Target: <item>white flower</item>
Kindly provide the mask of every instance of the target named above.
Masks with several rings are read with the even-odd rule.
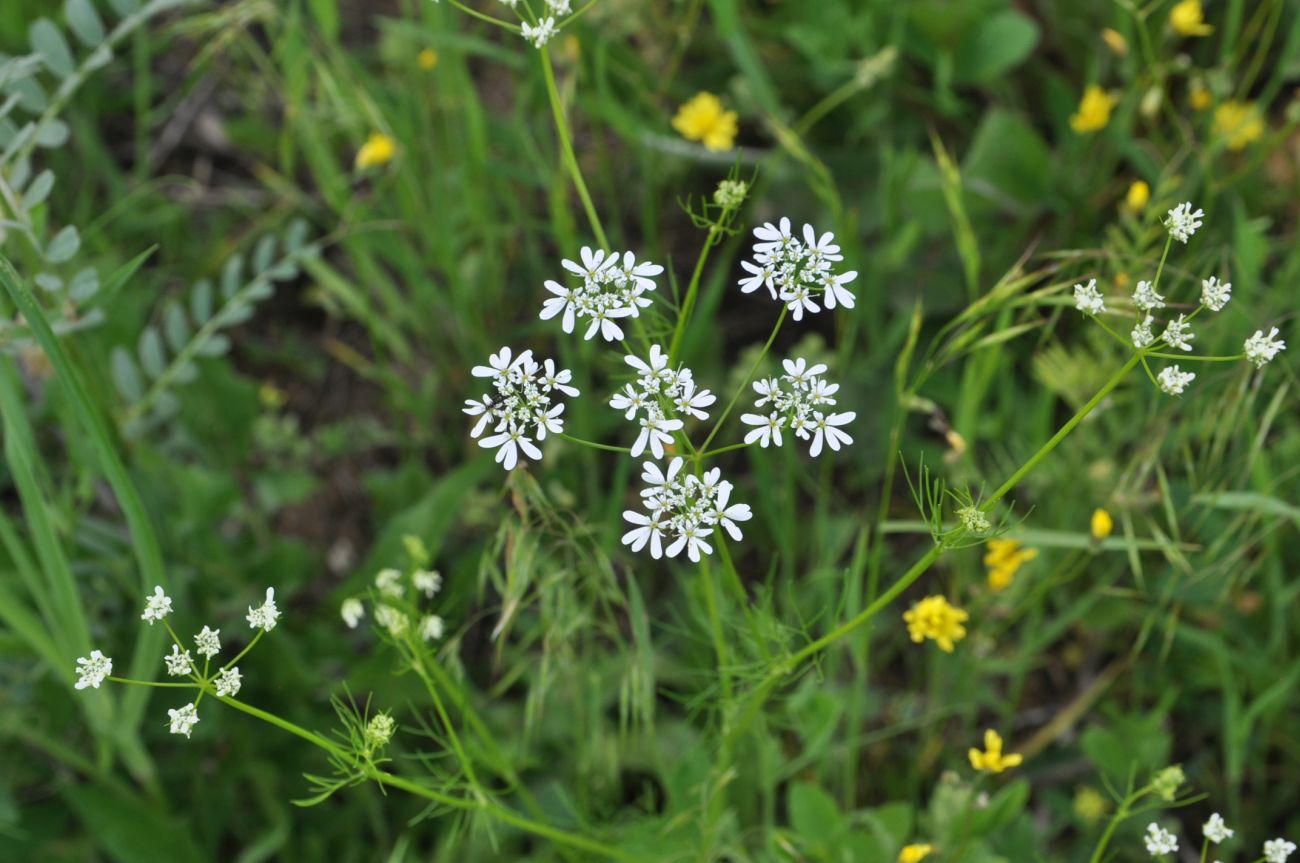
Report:
[[[213,630],[205,625],[201,631],[195,635],[194,640],[197,653],[209,660],[220,651],[219,630]]]
[[[1195,337],[1187,327],[1184,315],[1180,314],[1178,318],[1169,322],[1162,336],[1163,339],[1169,346],[1190,352],[1192,348],[1190,343]]]
[[[1165,307],[1164,297],[1156,292],[1152,283],[1145,281],[1139,281],[1133,295],[1133,299],[1136,306],[1143,311],[1149,311]]]
[[[631,449],[631,456],[636,457],[642,454],[648,446],[655,459],[664,458],[664,444],[672,444],[673,438],[671,432],[681,429],[684,421],[677,419],[658,419],[651,417],[642,417],[640,421],[641,431]]]
[[[578,395],[578,391],[567,383],[571,380],[571,371],[557,369],[550,359],[540,365],[534,361],[530,350],[511,360],[511,348],[505,347],[490,358],[490,366],[476,366],[472,372],[478,377],[491,377],[497,395],[486,394],[481,400],[467,400],[464,413],[480,417],[471,430],[471,437],[478,438],[490,425],[493,433],[479,440],[480,447],[497,449],[495,460],[507,470],[513,469],[522,455],[538,461],[543,456],[528,433],[530,426],[537,441],[544,440],[548,433],[563,433],[563,406],[556,394]]]
[[[194,726],[200,721],[194,703],[189,703],[178,709],[169,709],[168,714],[170,718],[170,734],[182,734],[189,738]]]
[[[1218,312],[1227,304],[1231,296],[1231,283],[1220,282],[1214,275],[1202,282],[1202,292],[1201,303],[1213,311]]]
[[[1273,360],[1277,354],[1286,348],[1286,342],[1276,338],[1279,333],[1278,327],[1273,327],[1266,336],[1262,330],[1258,330],[1244,342],[1244,351],[1248,360],[1252,362],[1259,368]]]
[[[242,686],[242,676],[238,667],[222,668],[215,679],[216,693],[219,697],[233,697],[238,694]]]
[[[80,677],[73,688],[80,690],[89,687],[98,689],[105,679],[112,675],[112,659],[96,649],[91,651],[89,657],[81,657],[76,660],[77,665],[76,672]]]
[[[1177,364],[1164,368],[1157,376],[1157,381],[1161,390],[1170,395],[1181,395],[1189,383],[1196,378],[1195,373],[1182,372]]]
[[[374,580],[376,587],[380,593],[387,596],[401,598],[405,592],[402,582],[402,574],[399,570],[392,568],[384,568],[377,573]]]
[[[834,451],[838,451],[841,445],[850,445],[854,442],[852,437],[838,428],[855,420],[856,412],[836,413],[825,415],[820,412],[814,412],[810,424],[814,430],[813,440],[809,450],[810,456],[817,457],[821,453],[823,442]]]
[[[1207,821],[1203,825],[1203,831],[1205,838],[1216,844],[1222,843],[1226,839],[1230,838],[1234,835],[1234,831],[1227,827],[1222,817],[1219,813],[1213,813]]]
[[[177,644],[173,644],[171,654],[164,657],[168,676],[185,676],[193,671],[193,664],[191,656],[188,650],[182,651]]]
[[[516,9],[519,0],[499,0],[502,4],[512,9]]]
[[[445,624],[442,618],[436,615],[427,615],[421,619],[419,630],[421,638],[425,641],[429,641],[441,639],[444,633]]]
[[[1148,825],[1146,835],[1144,839],[1147,851],[1153,856],[1160,857],[1178,852],[1178,842],[1176,836],[1153,822]]]
[[[377,623],[395,637],[404,633],[409,624],[409,620],[405,613],[391,606],[384,604],[379,604],[375,610],[375,618]]]
[[[276,625],[280,614],[274,600],[274,587],[267,587],[264,604],[256,608],[250,607],[246,617],[250,626],[255,629],[261,629],[265,632],[270,632]]]
[[[777,226],[768,222],[752,231],[757,239],[752,248],[754,261],[742,261],[742,268],[748,273],[738,283],[743,293],[752,293],[762,286],[767,288],[772,298],[785,304],[795,320],[801,320],[805,312],[816,313],[823,308],[834,309],[838,306],[851,309],[855,306],[855,295],[845,287],[857,278],[857,271],[835,272],[834,265],[844,260],[831,232],[819,235],[811,225],[804,224],[801,240],[793,235],[789,218],[782,218]]]
[[[172,612],[172,601],[163,591],[162,586],[155,586],[153,596],[146,596],[146,606],[141,619],[148,621],[150,625],[161,620]]]
[[[432,598],[442,589],[442,577],[438,571],[417,570],[412,577],[412,581],[416,589],[425,594],[426,598]]]
[[[683,459],[675,456],[664,473],[655,462],[644,462],[642,478],[648,485],[641,493],[645,513],[627,509],[622,515],[633,527],[623,535],[622,542],[637,553],[648,546],[653,558],[674,557],[684,551],[692,561],[698,562],[703,554],[712,554],[712,547],[707,539],[715,526],[720,526],[737,541],[744,537],[737,522],[748,521],[753,516],[748,505],[730,501],[733,484],[721,479],[721,470],[714,468],[700,477],[682,472]]]
[[[565,269],[582,280],[581,286],[570,288],[552,280],[545,281],[545,288],[553,295],[544,301],[540,317],[545,321],[560,315],[565,333],[572,333],[579,317],[591,320],[583,338],[592,339],[598,332],[606,341],[617,341],[624,338],[623,330],[615,321],[628,317],[639,317],[640,311],[653,303],[647,294],[657,289],[654,277],[664,272],[662,266],[649,262],[638,263],[633,252],[619,254],[583,247],[580,251],[581,263],[566,259],[561,262]]]
[[[1289,856],[1296,851],[1298,845],[1282,838],[1278,838],[1264,842],[1263,855],[1266,863],[1285,863]]]
[[[757,441],[765,449],[774,442],[777,447],[782,446],[782,439],[781,430],[786,424],[786,418],[774,411],[766,417],[755,414],[742,414],[741,418],[742,422],[756,427],[747,433],[744,438],[744,444],[751,444]]]
[[[531,25],[525,21],[522,25],[522,35],[525,40],[530,42],[535,48],[542,48],[556,33],[554,16],[547,16],[546,18],[540,19],[536,25]]]
[[[757,442],[765,448],[773,443],[778,447],[783,445],[782,429],[790,428],[798,439],[810,441],[809,453],[814,457],[820,455],[824,444],[837,452],[842,444],[852,444],[853,438],[838,428],[855,420],[856,412],[828,413],[820,409],[835,404],[839,385],[828,382],[822,376],[828,369],[823,363],[810,364],[803,358],[783,359],[784,374],[780,378],[760,379],[751,385],[759,396],[755,403],[756,408],[772,405],[768,416],[754,413],[741,415],[742,422],[756,427],[746,434],[743,442],[750,444]]]
[[[708,413],[701,409],[710,406],[716,401],[716,397],[708,390],[696,390],[694,381],[687,381],[682,388],[682,392],[673,401],[673,405],[679,413],[687,415],[703,420],[708,418]]]
[[[561,16],[570,14],[571,10],[570,5],[570,0],[546,0],[546,4],[554,15]]]
[[[355,629],[359,624],[365,613],[365,607],[361,600],[355,597],[351,597],[344,600],[340,609],[340,613],[342,618],[349,629]]]
[[[975,505],[969,505],[957,510],[957,516],[960,523],[968,532],[976,534],[983,534],[990,531],[991,525],[985,513]]]
[[[1196,209],[1193,213],[1191,202],[1186,202],[1168,211],[1167,217],[1164,222],[1171,236],[1181,242],[1186,243],[1201,226],[1204,213],[1201,209]]]
[[[1105,310],[1104,299],[1097,287],[1096,279],[1091,279],[1086,285],[1078,284],[1074,285],[1074,298],[1077,310],[1087,315],[1097,315]]]
[[[1131,338],[1136,348],[1141,349],[1148,347],[1154,342],[1155,338],[1152,330],[1152,326],[1154,319],[1149,313],[1144,319],[1136,325],[1131,332]]]

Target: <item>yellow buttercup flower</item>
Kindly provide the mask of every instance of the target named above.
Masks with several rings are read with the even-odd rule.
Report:
[[[920,863],[921,860],[933,852],[933,846],[929,844],[917,843],[919,844],[910,844],[903,847],[899,854],[897,863]]]
[[[981,751],[976,748],[971,748],[968,753],[970,762],[973,768],[980,771],[994,773],[1000,773],[1007,769],[1015,767],[1022,763],[1023,757],[1019,754],[1003,754],[1003,741],[999,734],[991,728],[985,731],[984,742],[985,750]]]
[[[986,545],[987,551],[983,560],[988,569],[988,584],[993,591],[1001,591],[1011,584],[1017,571],[1027,562],[1038,556],[1037,549],[1022,547],[1022,543],[1013,539],[990,539]]]
[[[1094,540],[1099,542],[1110,536],[1114,525],[1113,520],[1108,511],[1102,508],[1096,508],[1091,518],[1091,533]]]
[[[1265,130],[1265,124],[1255,103],[1226,100],[1215,109],[1213,126],[1215,133],[1225,138],[1228,149],[1238,152],[1262,136]]]
[[[1200,79],[1196,79],[1191,83],[1189,93],[1189,103],[1196,111],[1202,111],[1208,108],[1212,102],[1212,95],[1210,91]]]
[[[357,153],[355,160],[355,166],[359,169],[364,169],[386,163],[392,159],[396,152],[396,143],[392,138],[379,132],[373,132]]]
[[[1098,85],[1089,85],[1085,90],[1077,112],[1070,119],[1070,124],[1075,133],[1086,134],[1100,130],[1108,124],[1111,112],[1119,98],[1108,93]]]
[[[737,113],[725,109],[717,96],[707,92],[701,92],[680,107],[672,122],[672,127],[688,140],[701,141],[709,151],[722,151],[732,148],[737,132]]]
[[[969,613],[952,605],[942,596],[937,595],[924,598],[916,603],[903,616],[908,626],[909,634],[913,642],[919,643],[928,638],[936,641],[937,645],[946,652],[953,652],[955,642],[965,637],[967,631],[962,624],[969,619]]]
[[[1169,20],[1171,25],[1176,32],[1184,36],[1205,36],[1212,32],[1213,28],[1204,22],[1204,14],[1200,0],[1182,0],[1171,9]]]
[[[1150,197],[1150,188],[1148,182],[1137,180],[1130,185],[1126,195],[1124,204],[1125,208],[1131,212],[1139,212],[1146,206]]]
[[[418,54],[418,64],[421,69],[428,71],[436,67],[439,58],[437,53],[429,48],[425,48]]]

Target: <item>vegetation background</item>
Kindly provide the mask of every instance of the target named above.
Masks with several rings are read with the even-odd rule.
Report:
[[[442,2],[305,0],[162,3],[87,70],[82,3],[4,0],[0,63],[37,52],[37,75],[0,81],[0,178],[26,196],[0,200],[0,250],[37,291],[104,427],[89,433],[79,404],[6,297],[0,327],[4,462],[0,470],[0,861],[574,860],[588,857],[493,821],[363,783],[303,809],[308,775],[328,772],[319,750],[230,710],[208,710],[190,742],[166,734],[165,699],[73,693],[72,662],[91,645],[156,674],[137,619],[147,581],[136,517],[148,516],[182,626],[233,622],[273,584],[286,617],[247,663],[244,699],[321,732],[336,724],[331,698],[345,694],[395,712],[395,767],[454,786],[463,776],[419,681],[372,630],[344,628],[338,609],[383,567],[406,565],[402,536],[422,538],[446,582],[438,604],[449,630],[436,655],[496,744],[471,743],[470,762],[516,773],[546,821],[664,860],[894,860],[904,842],[936,841],[935,861],[1086,860],[1115,807],[1106,790],[1176,762],[1205,798],[1178,812],[1190,835],[1211,810],[1223,812],[1241,839],[1221,859],[1250,861],[1263,838],[1300,835],[1299,435],[1293,355],[1256,374],[1246,363],[1208,364],[1183,398],[1165,397],[1136,373],[1016,488],[1017,538],[1039,552],[1002,592],[990,589],[980,547],[950,553],[895,605],[781,685],[741,742],[723,747],[739,697],[722,684],[694,568],[632,555],[619,545],[631,460],[549,441],[544,462],[507,476],[469,438],[461,400],[479,393],[468,371],[505,343],[561,358],[583,391],[565,415],[578,436],[618,442],[622,422],[604,403],[618,358],[536,319],[545,280],[592,238],[561,161],[538,51]],[[735,288],[750,226],[785,215],[836,232],[859,288],[857,309],[784,330],[775,351],[828,359],[858,417],[853,448],[815,462],[790,449],[735,452],[723,463],[756,513],[735,558],[749,602],[724,608],[732,683],[741,688],[888,586],[930,543],[899,466],[986,490],[999,484],[1121,365],[1125,355],[1073,310],[1068,286],[1090,277],[1117,293],[1154,270],[1164,210],[1186,199],[1206,209],[1206,228],[1170,262],[1188,297],[1209,272],[1234,283],[1234,300],[1196,347],[1229,354],[1256,328],[1278,325],[1293,346],[1300,267],[1300,9],[1293,0],[1208,1],[1206,36],[1178,34],[1167,2],[1012,0],[599,0],[550,45],[583,171],[614,246],[661,263],[684,285],[704,237],[689,215],[733,169],[755,184],[737,226],[710,258],[682,356],[715,391],[730,392],[767,336],[771,307]],[[905,604],[937,592],[971,611],[970,634],[951,655],[907,640]],[[740,116],[735,150],[712,153],[673,132],[674,111],[698,91],[713,91]],[[965,754],[991,726],[1027,761],[1004,777],[974,779]],[[1103,127],[1081,133],[1071,121],[1090,83],[1117,97]],[[392,159],[358,170],[356,151],[377,131],[396,142]],[[912,331],[932,371],[914,394],[903,356]],[[1141,820],[1120,825],[1113,859],[1141,859]],[[119,453],[140,511],[121,498],[103,448]],[[1088,525],[1096,507],[1114,515],[1115,533],[1096,543]],[[23,121],[49,115],[38,142],[12,148]],[[139,3],[91,3],[108,29]],[[1135,180],[1149,184],[1149,201],[1125,205]],[[33,177],[48,169],[55,184],[36,197]]]

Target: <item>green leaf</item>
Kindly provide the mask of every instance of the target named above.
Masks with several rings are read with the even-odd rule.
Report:
[[[137,402],[143,395],[143,388],[140,376],[134,360],[126,349],[119,345],[112,350],[110,357],[110,372],[112,379],[120,394],[129,402]]]
[[[75,62],[68,44],[61,30],[50,20],[41,17],[29,27],[29,37],[32,48],[38,54],[45,65],[55,74],[64,79],[75,71]]]
[[[48,197],[55,183],[55,177],[52,171],[47,169],[38,174],[23,193],[22,198],[23,204],[29,211],[44,202]]]
[[[309,230],[309,226],[305,219],[295,219],[289,225],[285,232],[284,241],[286,253],[294,253],[299,251],[305,243]]]
[[[65,0],[64,10],[66,23],[78,39],[88,48],[93,48],[102,43],[105,37],[105,33],[102,21],[90,0]]]
[[[50,119],[39,126],[36,132],[36,144],[44,148],[51,149],[61,147],[68,139],[70,133],[67,124],[57,119]]]
[[[224,299],[229,300],[238,290],[241,285],[244,262],[243,256],[237,253],[231,256],[223,267],[220,282],[221,293]]]
[[[98,272],[92,267],[87,267],[77,272],[68,285],[69,296],[75,301],[79,303],[87,301],[97,293],[100,287]]]
[[[255,246],[252,258],[252,268],[254,273],[260,274],[270,269],[274,262],[277,242],[273,235],[266,235],[261,238]]]
[[[33,277],[33,281],[44,290],[52,293],[61,290],[64,285],[63,279],[53,273],[42,272]]]
[[[173,301],[167,304],[163,316],[164,330],[168,344],[174,352],[180,352],[188,341],[190,336],[190,329],[186,318],[179,304]]]
[[[791,824],[795,831],[803,838],[820,844],[830,842],[845,830],[845,821],[833,797],[819,786],[808,783],[796,782],[791,785],[787,797]]]
[[[977,83],[986,82],[1006,73],[1026,59],[1038,43],[1040,30],[1034,20],[1023,14],[1012,10],[1007,10],[982,19],[972,28],[964,32],[955,52],[953,71],[954,83]]]
[[[198,354],[209,357],[222,355],[229,351],[231,342],[228,337],[219,333],[212,336],[200,344],[197,350]]]
[[[158,805],[135,796],[127,796],[118,791],[108,791],[91,784],[67,784],[60,792],[85,825],[87,831],[111,858],[122,863],[202,863],[204,856],[191,837],[186,824],[166,815]]]
[[[1054,171],[1050,149],[1041,137],[1025,119],[1011,112],[995,108],[986,113],[975,134],[962,166],[962,174],[967,183],[968,194],[980,195],[1000,209],[1014,211],[1021,216],[1042,210],[1050,197]]]
[[[166,366],[166,362],[161,335],[156,327],[149,326],[144,329],[139,338],[138,351],[141,365],[147,375],[151,378],[156,379],[162,374]]]
[[[212,282],[208,279],[202,279],[195,283],[191,292],[190,303],[191,316],[197,326],[202,326],[211,318],[213,310],[213,289]]]
[[[109,4],[120,17],[126,17],[134,13],[139,10],[139,0],[109,0]]]
[[[52,263],[62,263],[72,258],[80,248],[80,241],[79,234],[75,226],[70,225],[63,228],[51,241],[45,249],[45,258]]]

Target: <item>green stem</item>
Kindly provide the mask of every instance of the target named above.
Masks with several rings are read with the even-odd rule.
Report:
[[[467,6],[457,0],[449,0],[450,5],[471,16],[491,24],[516,33],[520,33],[522,28],[520,26],[484,13]]]
[[[726,643],[720,615],[716,590],[708,556],[704,554],[700,563],[701,583],[709,619],[712,638],[717,658],[719,676],[724,696],[730,699],[731,693],[731,684]]]
[[[674,366],[685,330],[695,303],[704,268],[711,249],[717,244],[721,231],[715,223],[710,226],[707,236],[698,256],[669,347],[669,367]]]
[[[569,441],[596,449],[607,451],[625,453],[631,453],[631,448],[604,444],[572,436],[566,433],[559,433],[559,437]]]
[[[201,688],[197,683],[176,683],[148,681],[110,676],[106,679],[114,683],[161,688]]]
[[[610,248],[608,241],[584,180],[573,148],[568,124],[561,101],[548,48],[544,45],[539,51],[541,58],[548,95],[554,119],[564,161],[583,206],[592,230],[600,247],[607,252]]]
[[[1147,352],[1145,356],[1166,359],[1172,359],[1193,362],[1235,362],[1240,361],[1246,358],[1245,354],[1230,356],[1202,356],[1190,354],[1178,354],[1159,352]]]
[[[718,419],[707,438],[699,448],[700,452],[707,452],[709,445],[715,437],[737,402],[740,396],[748,386],[753,376],[766,357],[785,320],[789,310],[788,306],[783,305],[782,310],[760,354],[756,359],[733,395],[727,406]]]
[[[753,443],[743,443],[743,442],[730,445],[700,453],[698,458],[701,460],[724,453],[750,447]]]
[[[255,646],[265,633],[265,630],[259,629],[255,636],[234,658],[224,664],[221,669],[223,671],[232,667]]]

